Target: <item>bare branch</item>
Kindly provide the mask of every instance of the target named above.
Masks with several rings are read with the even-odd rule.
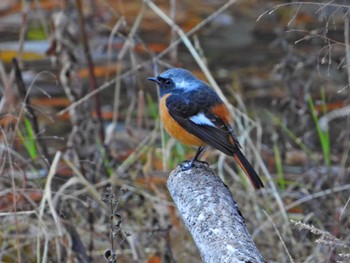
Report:
[[[198,165],[194,168],[183,172],[180,167],[176,169],[171,173],[167,183],[168,188],[173,199],[179,211],[199,250],[204,262],[264,262],[264,261],[247,230],[244,219],[231,193],[228,188],[216,174],[211,169],[204,165]]]

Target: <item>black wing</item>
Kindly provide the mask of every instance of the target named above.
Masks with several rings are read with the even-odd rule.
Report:
[[[215,103],[215,101],[206,99],[201,104],[201,100],[195,99],[187,99],[182,95],[173,94],[167,98],[166,103],[170,115],[188,132],[195,135],[208,144],[228,155],[232,155],[236,152],[238,147],[232,143],[231,137],[235,141],[237,140],[231,132],[231,128],[227,125],[217,116],[212,113],[208,110],[210,107],[216,105],[207,105],[210,101]],[[197,114],[202,113],[216,126],[211,126],[209,125],[195,123],[189,119]]]

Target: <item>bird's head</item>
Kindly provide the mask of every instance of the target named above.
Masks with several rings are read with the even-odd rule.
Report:
[[[176,91],[181,92],[187,92],[195,89],[204,83],[196,78],[190,71],[180,68],[173,68],[168,70],[167,70],[162,73],[156,77],[152,77],[148,78],[148,80],[156,82],[160,89],[161,96],[164,96],[166,94],[176,92]]]

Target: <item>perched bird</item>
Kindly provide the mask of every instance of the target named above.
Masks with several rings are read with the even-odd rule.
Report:
[[[184,144],[199,147],[194,157],[191,161],[182,163],[182,169],[187,170],[194,166],[194,162],[196,161],[206,145],[209,145],[234,158],[250,180],[255,189],[264,187],[262,182],[257,173],[243,154],[239,143],[230,123],[230,115],[227,108],[215,91],[204,82],[196,78],[190,71],[179,68],[172,68],[162,73],[157,77],[148,78],[148,80],[156,82],[160,89],[161,98],[159,108],[160,106],[161,119],[165,130],[172,136]]]

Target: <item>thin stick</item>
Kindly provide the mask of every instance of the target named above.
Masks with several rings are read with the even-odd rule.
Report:
[[[94,65],[89,47],[88,42],[88,37],[86,31],[84,18],[82,9],[82,5],[81,0],[76,0],[76,6],[77,6],[80,30],[82,35],[82,41],[84,52],[87,62],[88,66],[89,74],[90,89],[93,91],[97,89],[97,82],[94,69]],[[97,118],[99,122],[99,130],[100,138],[101,142],[103,142],[105,137],[104,130],[102,115],[101,110],[101,105],[99,96],[97,94],[94,96],[94,100],[95,104],[94,106],[96,113]]]
[[[278,229],[276,225],[272,219],[267,213],[264,209],[263,211],[264,213],[274,228],[276,233],[282,244],[286,252],[288,257],[289,257],[290,262],[293,263],[295,262],[292,257],[282,237],[279,230]]]
[[[30,97],[29,94],[29,90],[27,91],[22,75],[18,62],[16,58],[14,58],[13,61],[13,65],[15,73],[15,77],[16,83],[18,87],[19,92],[23,98],[23,104],[25,108],[28,112],[27,116],[28,116],[33,127],[33,129],[35,133],[37,142],[41,149],[43,157],[50,161],[51,163],[51,159],[48,152],[46,145],[42,139],[38,134],[40,134],[38,121],[35,113],[31,105]]]

